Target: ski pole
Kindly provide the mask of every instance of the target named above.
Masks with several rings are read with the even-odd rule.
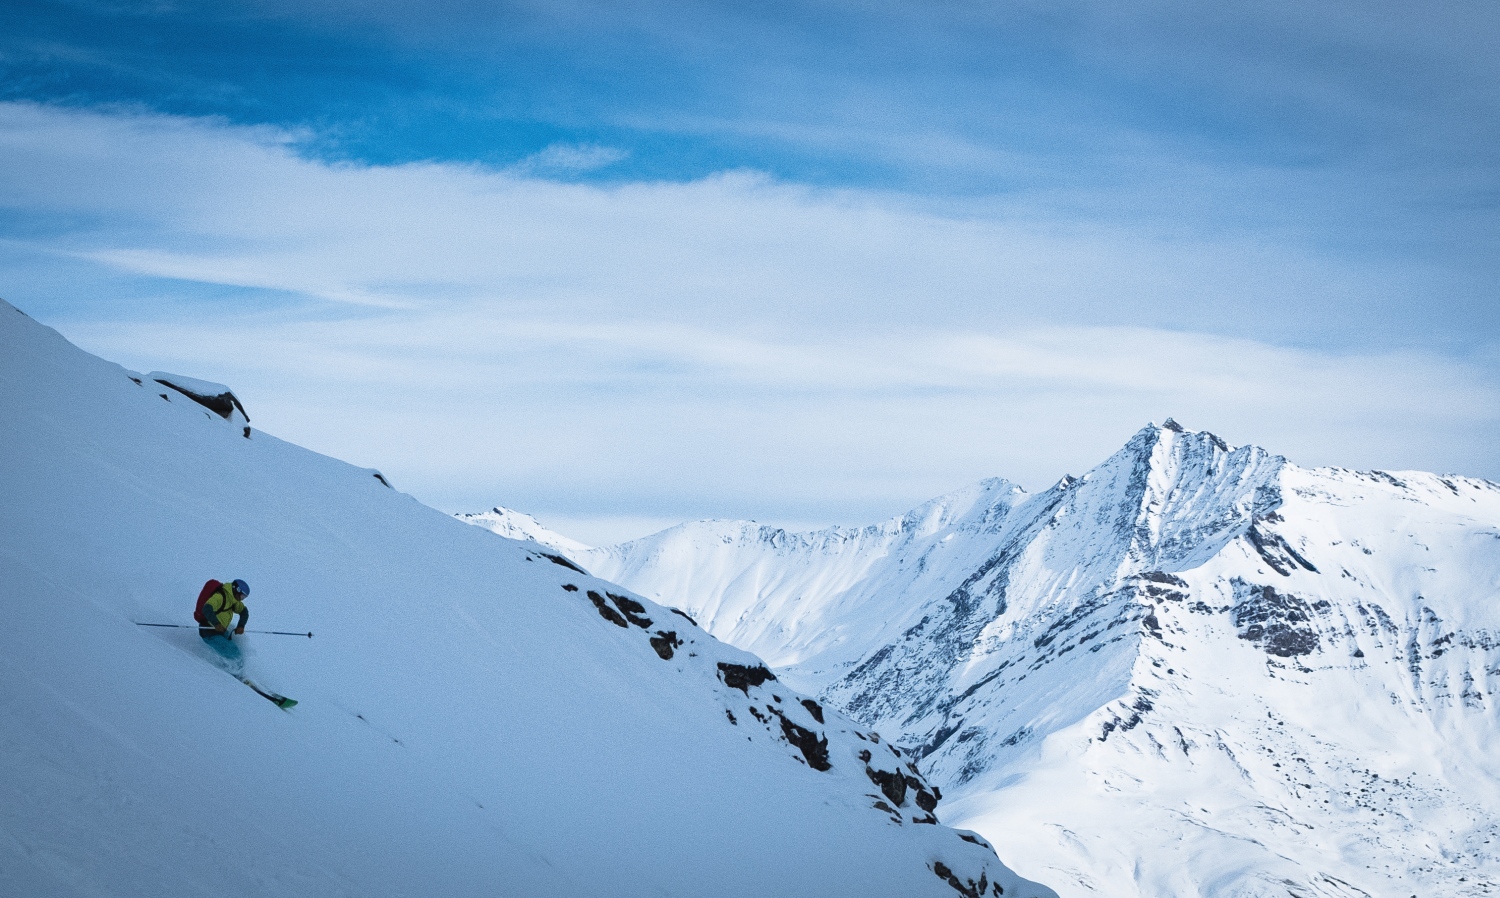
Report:
[[[314,634],[310,632],[270,631],[257,630],[245,630],[245,634],[304,636],[311,639]],[[206,627],[202,627],[196,624],[191,625],[166,623],[132,622],[139,626],[194,629],[213,629]]]

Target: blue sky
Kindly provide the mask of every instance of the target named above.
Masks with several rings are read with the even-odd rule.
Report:
[[[1493,64],[1500,12],[1483,2],[1008,3],[153,3],[5,1],[0,7],[0,296],[118,362],[231,382],[269,432],[386,472],[421,499],[451,511],[504,503],[599,542],[689,517],[746,517],[792,525],[870,521],[982,476],[1004,475],[1034,488],[1099,461],[1143,423],[1169,417],[1312,464],[1433,469],[1500,478],[1500,68]]]

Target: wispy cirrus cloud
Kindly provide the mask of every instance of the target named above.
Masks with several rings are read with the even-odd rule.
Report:
[[[135,367],[173,369],[235,384],[265,429],[322,451],[381,468],[422,498],[457,511],[504,502],[569,522],[730,515],[799,522],[873,519],[980,476],[1004,475],[1034,486],[1094,464],[1144,422],[1172,415],[1236,441],[1256,441],[1302,462],[1449,470],[1492,476],[1500,392],[1493,350],[1443,351],[1382,341],[1343,346],[1307,337],[1306,327],[1369,305],[1407,302],[1429,285],[1419,271],[1361,268],[1291,243],[1134,232],[1043,205],[941,207],[889,192],[809,188],[746,172],[684,182],[569,184],[511,170],[433,163],[384,166],[324,162],[297,154],[298,134],[213,121],[0,104],[0,270],[34,278],[46,264],[72,265],[78,279],[46,288],[38,305],[9,296],[90,349]],[[272,311],[246,296],[275,297]]]
[[[1007,327],[1019,324],[1132,325],[1190,329],[1286,342],[1310,328],[1328,330],[1324,339],[1406,340],[1440,316],[1495,316],[1454,291],[1445,304],[1433,295],[1442,273],[1395,262],[1358,263],[1264,235],[1163,233],[1081,214],[1071,206],[1028,199],[1009,204],[937,205],[882,191],[809,188],[744,171],[687,182],[567,183],[470,165],[419,163],[390,166],[331,164],[298,155],[295,134],[170,117],[69,112],[27,104],[0,106],[0,175],[11,225],[36,234],[59,222],[47,245],[145,276],[297,293],[333,302],[380,305],[482,298],[501,307],[546,308],[560,314],[653,314],[762,327],[887,327],[917,316],[935,326]]]
[[[570,175],[593,171],[610,166],[627,158],[629,153],[618,148],[595,145],[578,145],[557,143],[550,145],[540,151],[525,158],[514,167],[514,171],[520,175],[543,176]]]

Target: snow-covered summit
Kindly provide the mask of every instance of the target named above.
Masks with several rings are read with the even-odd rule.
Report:
[[[81,350],[0,302],[0,743],[0,895],[460,896],[807,895],[1052,895],[1010,873],[981,838],[935,824],[938,793],[899,750],[829,707],[789,689],[753,656],[712,639],[685,616],[582,572],[565,557],[468,527],[389,488],[370,473],[241,426]],[[217,668],[193,628],[141,627],[138,623],[188,624],[200,585],[208,578],[249,580],[253,629],[312,631],[314,639],[253,634],[239,638],[250,677],[301,702],[287,713]]]
[[[529,514],[495,505],[490,511],[475,513],[463,513],[456,515],[459,520],[488,530],[500,536],[512,539],[534,542],[565,555],[580,555],[589,551],[591,547],[551,530]]]
[[[1100,466],[1034,495],[979,485],[937,505],[962,510],[923,529],[901,523],[928,517],[923,508],[876,528],[779,535],[719,522],[712,541],[694,524],[583,556],[593,571],[693,613],[708,630],[771,660],[789,681],[900,741],[953,800],[940,812],[945,820],[1025,846],[1016,856],[1024,873],[1095,894],[1112,896],[1496,894],[1500,889],[1500,725],[1500,487],[1483,480],[1427,474],[1305,469],[1254,446],[1238,447],[1170,422],[1145,427]]]

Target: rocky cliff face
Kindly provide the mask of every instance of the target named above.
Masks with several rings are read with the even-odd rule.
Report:
[[[1468,478],[1300,468],[1256,447],[1237,448],[1170,422],[1145,428],[1101,466],[1032,496],[997,480],[948,496],[880,527],[795,534],[743,524],[692,524],[582,558],[594,571],[695,615],[710,632],[768,658],[785,678],[912,751],[927,777],[950,797],[942,818],[1014,844],[1021,873],[1107,895],[1500,894],[1500,730],[1500,486]]]

